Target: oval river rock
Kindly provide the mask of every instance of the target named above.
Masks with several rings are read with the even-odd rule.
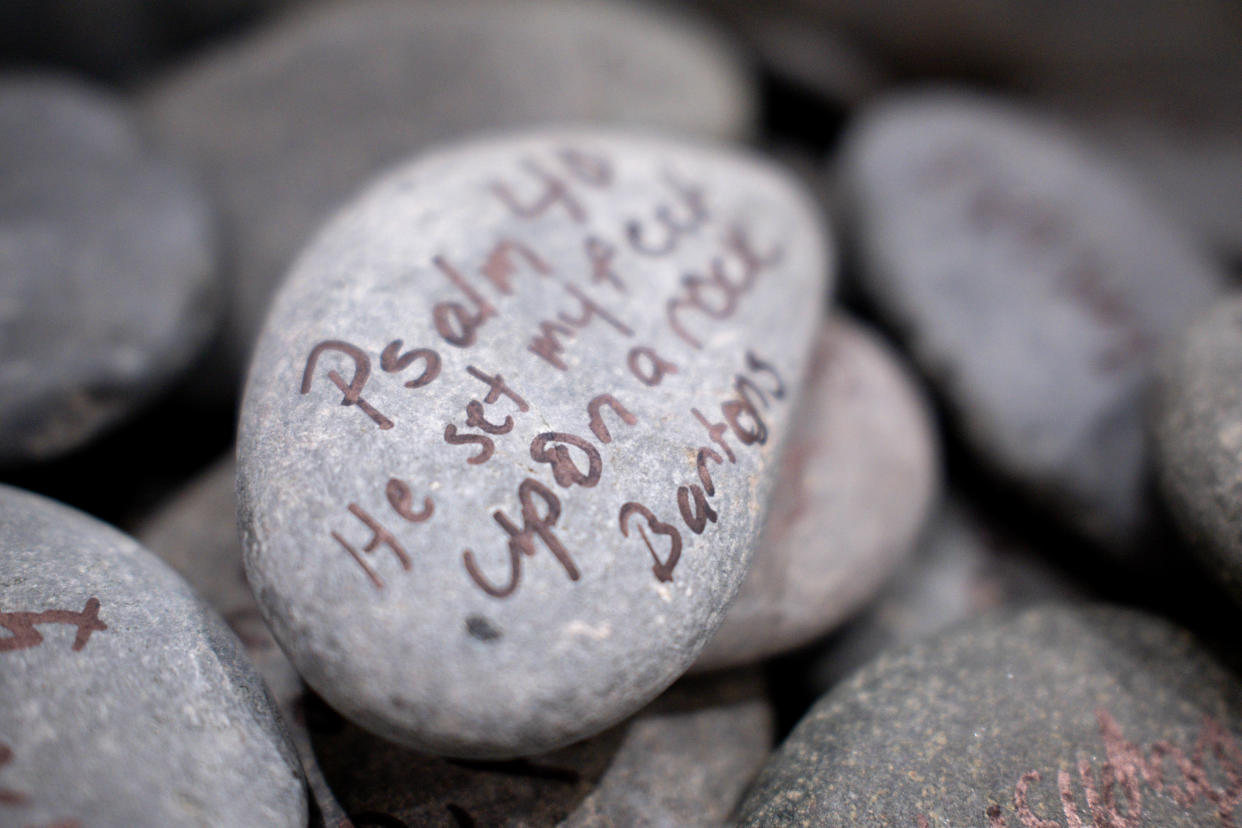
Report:
[[[0,826],[82,826],[290,828],[307,824],[307,804],[300,766],[270,697],[236,637],[175,573],[127,536],[71,508],[13,488],[0,485],[0,699]]]
[[[846,825],[862,828],[1196,828],[1232,825],[1242,776],[1242,687],[1187,633],[1158,618],[1127,609],[1046,606],[1015,614],[991,614],[924,644],[882,655],[816,704],[794,730],[757,781],[741,809],[740,826]]]
[[[865,287],[881,312],[897,327],[919,366],[943,396],[970,446],[994,469],[1058,511],[1081,532],[1131,560],[1152,511],[1145,497],[1144,397],[1157,344],[1185,324],[1220,291],[1222,277],[1179,228],[1145,203],[1137,190],[1082,147],[1071,134],[1017,106],[961,92],[942,90],[893,96],[863,114],[851,129],[840,162],[845,215],[856,234]]]
[[[44,460],[81,446],[167,386],[207,342],[216,321],[219,303],[211,213],[205,197],[186,170],[150,149],[123,100],[59,75],[8,75],[0,84],[0,286],[0,464]]]
[[[251,367],[239,437],[239,498],[248,577],[272,630],[305,679],[337,709],[378,734],[421,750],[475,758],[532,754],[592,735],[635,711],[685,671],[717,625],[746,571],[823,304],[830,260],[820,215],[790,177],[758,159],[707,145],[597,131],[551,131],[496,138],[433,153],[388,174],[338,215],[300,258],[276,302]]]
[[[1237,383],[1242,362],[1242,297],[1235,295],[1217,303],[1166,348],[1159,363],[1159,373],[1153,398],[1151,423],[1158,481],[1163,495],[1193,551],[1238,601],[1242,601],[1242,387]]]

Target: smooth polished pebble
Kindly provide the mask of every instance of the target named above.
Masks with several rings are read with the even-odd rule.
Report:
[[[306,826],[307,804],[301,768],[274,703],[235,636],[171,569],[122,533],[64,505],[6,486],[0,486],[0,717],[0,824],[217,828],[222,825],[259,828]]]
[[[858,611],[909,558],[939,488],[938,447],[931,412],[911,374],[892,350],[873,332],[846,317],[834,314],[822,326],[786,448],[764,531],[752,567],[720,627],[695,664],[696,671],[747,663],[807,644]]]
[[[1136,189],[1066,132],[1013,104],[942,88],[891,98],[864,112],[848,134],[839,167],[844,215],[858,253],[862,287],[900,334],[918,365],[946,402],[958,431],[977,457],[1120,559],[1135,560],[1150,520],[1143,406],[1156,347],[1220,294],[1222,277],[1178,226],[1146,203]]]
[[[170,384],[205,345],[218,320],[219,301],[212,216],[206,198],[187,169],[156,153],[141,136],[132,113],[121,100],[70,79],[56,75],[10,74],[0,78],[0,291],[0,464],[48,459],[81,446]]]

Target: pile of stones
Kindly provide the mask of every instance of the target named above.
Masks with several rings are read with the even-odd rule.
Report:
[[[823,825],[910,828],[1184,828],[1242,821],[1242,684],[1236,640],[1242,599],[1242,305],[1231,280],[1242,261],[1242,128],[1221,105],[1175,117],[1180,97],[1223,102],[1242,89],[1242,18],[1215,3],[1144,2],[1141,24],[1092,9],[1033,12],[1022,3],[702,2],[655,5],[612,0],[232,0],[222,4],[64,1],[0,10],[0,17],[0,421],[0,828]]]

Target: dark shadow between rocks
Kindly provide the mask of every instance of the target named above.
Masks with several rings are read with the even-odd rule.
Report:
[[[622,724],[590,739],[541,756],[505,761],[452,760],[421,754],[386,741],[345,720],[322,701],[308,691],[305,706],[306,722],[325,778],[357,828],[412,828],[416,826],[443,826],[447,828],[496,825],[554,825],[571,815],[606,773],[624,737],[628,725]]]
[[[174,491],[232,447],[236,418],[233,404],[207,406],[187,402],[184,389],[197,381],[192,373],[136,413],[79,449],[46,461],[0,468],[0,481],[63,502],[129,532],[137,523]]]

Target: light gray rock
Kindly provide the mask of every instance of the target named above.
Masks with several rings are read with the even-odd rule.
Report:
[[[1000,609],[1018,609],[1041,603],[1073,603],[1093,599],[1092,593],[1048,560],[1045,551],[986,514],[959,495],[950,495],[930,520],[913,556],[902,566],[877,599],[840,629],[808,662],[804,677],[812,696],[821,695],[846,676],[884,652],[902,648],[946,630],[952,626]]]
[[[232,455],[220,460],[194,480],[140,526],[136,535],[142,544],[174,568],[209,606],[219,613],[238,638],[276,700],[300,758],[320,823],[328,828],[337,828],[346,815],[324,780],[313,753],[304,719],[304,684],[266,626],[245,578],[236,514],[236,467]]]
[[[272,701],[236,638],[172,571],[126,536],[68,507],[16,489],[0,485],[0,698],[0,825],[195,826],[304,826],[307,818],[304,786],[297,760]]]
[[[1242,465],[1242,392],[1237,381],[1242,363],[1242,299],[1235,295],[1216,304],[1167,347],[1161,358],[1152,407],[1152,434],[1161,491],[1182,531],[1210,570],[1238,600],[1242,600]]]
[[[206,170],[223,206],[232,291],[226,322],[224,388],[233,394],[277,284],[314,230],[344,199],[389,165],[431,144],[486,129],[570,122],[618,123],[736,138],[751,132],[757,106],[754,85],[725,43],[697,24],[669,11],[598,0],[412,2],[408,0],[354,0],[301,7],[258,31],[221,48],[148,91],[143,107],[155,132]]]
[[[842,316],[832,316],[821,329],[754,562],[723,623],[700,656],[696,670],[748,663],[808,643],[857,611],[909,556],[938,488],[938,453],[930,411],[908,372],[886,345],[868,330]]]
[[[786,174],[756,158],[704,144],[609,132],[552,130],[508,136],[434,152],[392,172],[338,214],[300,258],[273,309],[253,362],[242,412],[238,453],[241,518],[249,582],[274,633],[306,681],[337,709],[374,732],[420,750],[476,758],[534,754],[592,735],[636,711],[688,668],[718,623],[747,569],[830,278],[827,240],[811,201]]]
[[[864,273],[862,285],[903,336],[916,361],[942,394],[967,444],[994,469],[1050,505],[1080,530],[1125,557],[1149,518],[1142,404],[1155,347],[1219,293],[1221,277],[1182,233],[1110,169],[1053,124],[999,101],[943,89],[907,95],[876,105],[850,131],[839,171],[846,210]]]
[[[758,673],[746,672],[680,681],[632,719],[579,744],[525,760],[498,762],[448,760],[415,753],[384,741],[340,719],[323,721],[313,736],[325,770],[358,825],[413,826],[560,826],[564,828],[651,826],[722,826],[769,755],[775,718]]]
[[[1242,768],[1242,686],[1184,631],[1150,615],[1110,607],[1051,607],[985,617],[926,643],[880,658],[814,705],[764,770],[741,807],[740,826],[849,825],[858,828],[1081,828],[1085,826],[1143,828],[1199,828],[1228,825],[1237,802]]]
[[[19,74],[0,81],[0,274],[0,462],[42,459],[76,447],[133,410],[170,380],[202,348],[216,320],[217,296],[210,216],[205,200],[184,169],[151,153],[122,103],[66,78]]]

